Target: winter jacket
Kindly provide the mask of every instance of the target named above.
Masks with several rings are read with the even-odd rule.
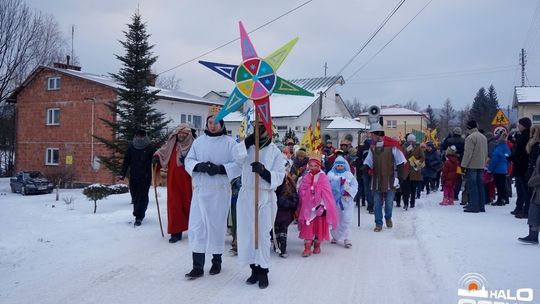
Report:
[[[528,160],[529,156],[526,151],[526,146],[529,139],[530,129],[525,129],[519,136],[518,138],[512,154],[509,159],[509,160],[513,162],[514,168],[513,167],[514,176],[523,177],[526,175],[528,164]]]
[[[441,147],[441,151],[446,151],[446,149],[452,145],[456,147],[456,153],[458,154],[458,158],[461,162],[461,160],[464,154],[464,149],[465,139],[459,135],[454,135],[450,137],[449,137],[442,142]]]
[[[540,153],[540,143],[536,143],[531,147],[531,151],[529,155],[527,172],[526,177],[528,179],[531,177],[534,171],[536,162]]]
[[[142,149],[138,149],[133,146],[131,143],[124,157],[123,165],[120,176],[126,177],[129,168],[129,176],[130,182],[145,182],[150,183],[152,174],[151,168],[151,164],[153,155],[156,151],[156,148],[151,144]]]
[[[540,156],[537,160],[533,174],[529,180],[528,182],[528,186],[532,188],[531,201],[535,203],[536,204],[540,205]]]
[[[422,172],[422,168],[425,164],[425,155],[419,145],[414,146],[416,147],[407,148],[410,146],[407,144],[402,145],[402,151],[404,151],[405,157],[410,164],[404,170],[404,179],[408,179],[411,181],[423,181]],[[411,161],[413,156],[416,161],[414,165]]]
[[[469,130],[470,133],[465,140],[464,153],[461,164],[462,168],[473,169],[483,169],[487,158],[488,151],[487,140],[485,136],[479,132],[477,128],[472,128],[474,129]]]
[[[510,154],[510,150],[505,142],[501,142],[496,145],[489,162],[488,169],[489,172],[497,174],[507,174],[508,170],[508,162],[507,158]]]
[[[423,176],[426,177],[432,178],[436,178],[438,172],[442,169],[443,165],[441,158],[441,157],[438,151],[434,149],[428,152],[426,149],[425,160],[425,166],[423,170],[422,171]]]
[[[298,196],[295,183],[290,176],[286,176],[282,185],[279,186],[276,190],[277,202],[278,210],[282,211],[289,210],[296,210],[298,205]]]
[[[445,186],[455,186],[461,177],[460,176],[457,172],[459,166],[459,162],[458,158],[454,155],[448,155],[443,167],[441,177],[441,183]]]

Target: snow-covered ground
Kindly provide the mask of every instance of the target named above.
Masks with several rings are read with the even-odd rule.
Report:
[[[238,265],[235,257],[224,254],[223,272],[215,277],[208,274],[210,256],[205,267],[205,277],[188,282],[183,277],[191,268],[191,256],[186,239],[173,245],[161,237],[152,189],[149,209],[141,227],[134,228],[129,194],[114,195],[98,203],[97,213],[93,214],[93,203],[85,199],[81,190],[61,190],[60,201],[55,201],[55,194],[23,196],[9,192],[9,179],[0,179],[0,303],[263,303],[457,303],[460,280],[467,273],[479,273],[487,279],[487,288],[491,290],[508,290],[513,297],[518,288],[534,288],[534,303],[540,302],[540,246],[520,245],[515,239],[527,233],[526,221],[509,216],[514,203],[503,207],[486,206],[488,212],[480,214],[464,214],[460,205],[440,207],[441,192],[422,197],[417,203],[417,208],[406,211],[394,207],[394,228],[378,233],[373,232],[373,216],[362,209],[361,226],[353,228],[353,247],[347,250],[341,245],[323,244],[322,254],[301,258],[303,244],[297,237],[296,226],[289,229],[289,258],[283,259],[273,254],[269,276],[270,286],[265,290],[244,284],[250,272],[249,268]],[[162,219],[166,221],[166,190],[159,188]],[[61,199],[67,197],[75,198],[73,211]]]

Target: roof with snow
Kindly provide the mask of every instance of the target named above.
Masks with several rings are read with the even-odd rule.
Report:
[[[357,130],[361,129],[366,130],[370,128],[367,124],[359,122],[351,118],[343,117],[330,117],[329,119],[333,121],[325,128],[328,130],[348,130],[352,129]]]
[[[390,108],[381,108],[380,116],[425,116],[425,114],[408,109],[400,107],[392,107]],[[368,116],[369,114],[368,112],[364,112],[360,114],[358,115],[360,116]]]
[[[526,87],[515,87],[514,102],[521,103],[540,103],[540,87],[538,86],[528,86]]]
[[[113,79],[107,76],[93,74],[69,69],[65,69],[40,65],[29,75],[22,85],[13,92],[8,98],[8,100],[16,100],[16,97],[24,87],[26,87],[38,73],[40,70],[47,69],[61,73],[84,79],[94,82],[116,89],[123,88],[123,86],[119,84]],[[207,99],[183,92],[179,91],[165,89],[153,86],[148,86],[149,91],[159,90],[157,97],[165,99],[178,100],[209,105],[222,105],[221,103]]]

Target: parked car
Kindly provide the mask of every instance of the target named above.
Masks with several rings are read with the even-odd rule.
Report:
[[[52,193],[54,186],[41,172],[37,171],[20,171],[15,176],[10,178],[10,183],[11,191],[14,193],[18,192],[24,195],[36,193]]]

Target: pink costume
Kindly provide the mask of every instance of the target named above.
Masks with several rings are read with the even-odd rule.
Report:
[[[329,240],[329,226],[336,227],[338,222],[337,218],[336,205],[328,178],[322,171],[314,175],[310,172],[303,176],[299,188],[300,205],[299,206],[298,225],[300,233],[299,235],[300,239],[309,240],[317,239],[319,241]]]

